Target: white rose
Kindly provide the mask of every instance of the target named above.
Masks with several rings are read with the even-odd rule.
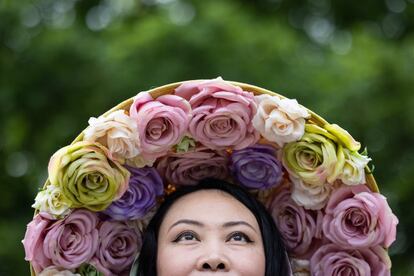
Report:
[[[293,258],[290,260],[293,274],[293,276],[310,276],[310,264],[309,260],[297,259]]]
[[[264,137],[268,140],[276,143],[281,147],[286,143],[287,143],[299,140],[304,135],[305,122],[305,118],[309,117],[309,113],[304,107],[300,106],[295,99],[281,99],[276,96],[265,95],[254,96],[258,106],[257,111],[252,121],[253,125],[261,134]]]
[[[292,183],[292,192],[291,197],[298,205],[302,206],[307,209],[315,210],[319,210],[323,208],[326,204],[331,193],[332,189],[332,185],[328,183],[318,185],[306,183],[300,179],[292,176],[289,177]]]
[[[156,158],[150,156],[145,158],[141,155],[138,155],[134,157],[126,160],[126,164],[130,166],[138,168],[142,168],[146,166],[152,167],[154,163],[156,160]]]
[[[61,218],[65,216],[70,213],[71,201],[64,196],[60,187],[52,185],[48,185],[46,189],[41,191],[36,195],[35,202],[32,207],[37,209],[41,212],[46,212],[50,214],[56,218]]]
[[[343,171],[338,179],[341,179],[344,184],[351,185],[357,185],[365,183],[365,168],[368,163],[371,159],[368,156],[362,155],[357,152],[352,152],[347,149],[344,149],[345,159],[345,165],[344,163]]]
[[[84,140],[87,141],[98,142],[108,148],[109,150],[115,157],[123,159],[131,159],[137,156],[140,152],[140,146],[138,128],[135,120],[134,120],[124,113],[124,110],[118,110],[106,116],[101,116],[97,118],[92,117],[88,120],[89,126],[84,132]]]
[[[73,273],[72,271],[68,270],[62,270],[59,268],[55,266],[51,266],[46,268],[37,276],[81,276],[81,274]]]

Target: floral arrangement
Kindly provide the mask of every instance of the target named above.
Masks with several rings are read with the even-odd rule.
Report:
[[[141,235],[164,194],[170,193],[179,185],[194,185],[203,178],[212,177],[223,179],[245,187],[267,206],[286,243],[294,275],[390,275],[391,263],[386,249],[395,241],[398,220],[391,210],[384,196],[379,193],[367,164],[371,159],[360,151],[361,145],[353,139],[349,133],[337,125],[328,123],[293,100],[253,86],[228,82],[218,78],[213,80],[189,81],[141,93],[105,114],[89,120],[89,125],[72,144],[60,149],[51,157],[48,169],[48,181],[36,197],[33,206],[36,210],[34,218],[28,225],[24,239],[25,259],[31,263],[33,275],[128,275],[142,243]]]

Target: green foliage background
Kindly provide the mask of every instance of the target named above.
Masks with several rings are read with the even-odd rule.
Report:
[[[414,223],[413,201],[414,191],[414,89],[414,0],[344,1],[317,0],[301,1],[271,0],[213,0],[207,1],[173,0],[92,0],[88,1],[72,0],[0,0],[0,173],[0,275],[25,275],[29,273],[21,242],[25,229],[33,214],[30,206],[38,189],[46,179],[48,159],[57,149],[70,143],[80,131],[85,128],[89,117],[100,115],[111,107],[143,90],[160,85],[182,80],[218,77],[254,84],[294,98],[329,121],[337,123],[346,129],[367,147],[376,167],[374,174],[383,193],[400,219],[397,242],[389,249],[393,262],[393,275],[414,275],[414,240],[410,238]]]

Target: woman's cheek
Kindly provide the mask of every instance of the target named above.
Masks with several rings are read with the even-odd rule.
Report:
[[[251,250],[247,250],[237,251],[236,250],[229,252],[229,258],[231,261],[231,271],[236,273],[236,275],[241,276],[261,276],[265,275],[265,257],[263,252],[257,248],[251,248]]]
[[[187,247],[170,246],[162,248],[158,254],[157,265],[157,276],[169,276],[173,275],[176,276],[186,276],[190,274],[195,268],[196,264],[196,253],[191,249]]]

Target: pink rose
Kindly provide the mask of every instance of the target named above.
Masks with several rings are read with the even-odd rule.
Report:
[[[227,178],[229,174],[228,169],[228,157],[225,151],[214,151],[204,146],[202,146],[190,151],[183,153],[172,153],[160,159],[159,163],[157,165],[157,169],[166,181],[178,185],[194,185],[204,178],[211,177],[221,179]]]
[[[46,257],[50,259],[54,265],[68,269],[73,269],[90,260],[96,251],[98,243],[98,231],[96,228],[98,222],[98,218],[96,214],[84,209],[77,209],[64,219],[56,222],[49,227],[43,243],[43,251]]]
[[[325,275],[336,276],[344,275],[351,276],[390,276],[391,262],[387,252],[382,247],[378,246],[371,248],[365,248],[356,250],[354,249],[341,249],[338,245],[332,244],[328,244],[319,248],[312,257],[310,262],[311,274],[315,276],[327,276]]]
[[[148,92],[140,92],[134,99],[134,101],[130,108],[130,117],[136,120],[138,127],[142,156],[149,161],[165,154],[171,147],[179,142],[187,130],[189,122],[192,116],[190,104],[183,98],[173,95],[163,95],[154,100]]]
[[[234,149],[242,149],[256,143],[259,139],[260,135],[254,128],[252,124],[252,120],[256,112],[257,106],[255,102],[253,93],[244,91],[239,87],[224,81],[220,78],[204,81],[194,81],[186,82],[179,86],[175,91],[175,95],[181,96],[189,101],[193,110],[193,117],[190,122],[189,129],[190,133],[196,140],[213,149],[223,149],[227,147],[234,147]]]
[[[47,232],[48,227],[55,221],[49,214],[45,213],[40,213],[35,216],[32,221],[28,224],[24,239],[22,241],[25,251],[25,260],[30,261],[36,273],[40,273],[43,269],[53,264],[52,263],[51,260],[45,256],[43,249],[44,239]]]
[[[322,218],[322,212],[320,211],[307,210],[295,203],[291,197],[291,193],[286,185],[279,192],[271,201],[268,208],[281,234],[290,253],[294,254],[297,257],[306,258],[312,254],[312,253],[321,242],[322,234],[321,224]]]
[[[323,229],[326,237],[335,243],[345,248],[361,248],[372,247],[378,245],[385,247],[389,247],[396,238],[396,227],[398,220],[391,210],[386,201],[385,197],[380,194],[371,192],[366,185],[359,185],[357,186],[344,186],[335,191],[331,196],[326,207],[326,214],[323,220]]]
[[[142,242],[141,236],[133,229],[123,222],[107,221],[101,224],[99,228],[99,238],[100,236],[99,246],[95,256],[90,263],[96,267],[99,271],[103,272],[105,276],[114,275],[129,275],[128,273],[136,255],[141,248]]]

